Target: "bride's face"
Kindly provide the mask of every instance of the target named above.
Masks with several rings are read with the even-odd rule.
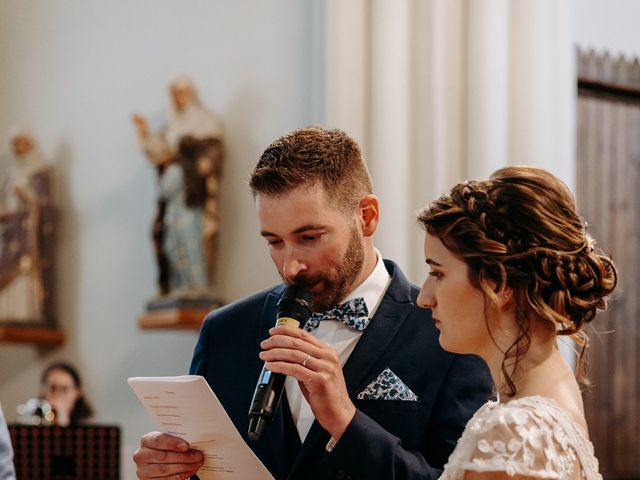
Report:
[[[468,266],[463,260],[451,253],[437,236],[426,233],[424,245],[425,260],[429,268],[429,272],[418,297],[419,306],[432,309],[432,317],[440,333],[439,342],[445,350],[456,353],[469,354],[481,354],[494,345],[488,330],[485,313],[485,294],[470,283]]]

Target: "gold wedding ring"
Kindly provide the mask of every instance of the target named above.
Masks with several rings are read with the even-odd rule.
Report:
[[[304,367],[306,367],[311,357],[308,353],[306,357],[304,360],[301,365]]]

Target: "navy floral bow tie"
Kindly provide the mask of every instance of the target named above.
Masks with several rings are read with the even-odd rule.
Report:
[[[309,332],[318,327],[320,321],[327,320],[335,320],[340,321],[349,327],[361,332],[367,327],[369,323],[368,310],[364,300],[361,296],[350,300],[331,309],[325,312],[319,313],[313,313],[304,326],[304,330]]]

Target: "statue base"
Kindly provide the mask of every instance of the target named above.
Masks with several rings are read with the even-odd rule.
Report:
[[[7,343],[27,343],[48,346],[57,346],[63,344],[65,340],[65,336],[63,331],[58,328],[47,326],[10,324],[0,323],[0,342]]]
[[[156,298],[149,301],[146,306],[146,312],[138,317],[138,324],[141,329],[160,329],[164,328],[168,329],[172,328],[183,329],[199,329],[206,315],[210,312],[222,306],[223,302],[211,296],[205,295],[184,295],[180,296],[172,295],[167,295]]]

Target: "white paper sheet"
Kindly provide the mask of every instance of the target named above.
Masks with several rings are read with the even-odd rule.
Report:
[[[135,377],[127,379],[129,384],[145,407],[155,419],[161,431],[181,438],[190,443],[193,448],[204,452],[205,463],[197,473],[201,480],[229,480],[234,479],[273,480],[272,476],[247,445],[235,427],[221,404],[203,377],[192,375],[169,377]]]

